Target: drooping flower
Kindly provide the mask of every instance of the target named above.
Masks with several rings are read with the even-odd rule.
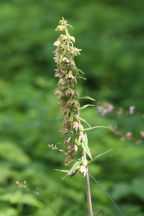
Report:
[[[82,165],[79,170],[79,173],[83,174],[85,177],[87,170],[87,168],[86,167]]]

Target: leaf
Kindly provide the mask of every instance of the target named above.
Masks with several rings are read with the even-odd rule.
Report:
[[[3,193],[1,193],[0,198],[1,201],[6,201],[12,204],[22,203],[25,204],[32,206],[39,207],[41,206],[41,204],[34,196],[30,194],[26,194],[19,190],[14,191],[14,190],[9,191],[11,190],[7,191]]]
[[[139,177],[141,178],[137,178],[133,180],[132,185],[132,189],[133,193],[137,196],[142,200],[144,201],[144,177]]]
[[[110,153],[108,152],[112,151],[112,149],[109,149],[109,150],[100,154],[95,156],[93,159],[88,162],[88,164],[92,163],[100,157],[104,155],[105,154]]]
[[[114,187],[112,193],[113,198],[119,200],[117,199],[121,199],[127,197],[132,192],[131,187],[131,185],[129,184],[127,184],[123,182],[121,183],[120,183],[115,186]]]
[[[69,170],[65,170],[53,169],[56,171],[67,173],[68,171]]]
[[[18,212],[17,212],[16,208],[12,208],[9,204],[5,203],[1,203],[0,206],[0,216],[18,216]]]
[[[30,160],[29,159],[28,157],[18,145],[12,142],[8,141],[1,141],[0,144],[0,155],[1,157],[6,159],[7,160],[8,160],[22,164],[28,164]]]
[[[84,129],[84,131],[86,131],[98,128],[110,128],[107,126],[96,126],[92,127]]]
[[[78,70],[80,73],[85,74],[81,69],[78,69]]]
[[[96,100],[89,96],[85,96],[83,97],[78,97],[81,99],[87,99],[93,101],[94,101]]]
[[[86,132],[85,134],[85,138],[82,144],[83,147],[86,152],[91,159],[92,159],[91,153],[89,148],[88,145],[88,140]]]
[[[80,160],[75,162],[71,169],[69,170],[68,175],[71,175],[74,171],[78,169],[83,160],[83,158]]]
[[[82,110],[90,106],[95,106],[91,104],[87,104],[83,106],[79,109]]]
[[[80,120],[85,123],[90,127],[91,127],[89,123],[84,119],[80,117],[79,118]]]
[[[81,76],[76,77],[80,79],[86,80],[86,78]]]

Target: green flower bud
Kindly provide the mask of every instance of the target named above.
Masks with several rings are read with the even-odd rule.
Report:
[[[88,162],[87,159],[84,159],[83,164],[82,162],[83,166],[87,167]]]

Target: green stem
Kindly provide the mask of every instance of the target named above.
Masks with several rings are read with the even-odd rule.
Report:
[[[91,195],[90,184],[89,179],[89,175],[88,168],[87,166],[87,170],[85,178],[86,182],[87,195],[87,199],[88,205],[89,216],[93,216],[92,202]],[[86,160],[86,153],[84,150],[84,156]]]

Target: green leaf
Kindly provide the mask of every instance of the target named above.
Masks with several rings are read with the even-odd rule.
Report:
[[[16,208],[12,208],[9,204],[5,203],[0,203],[0,216],[18,216],[18,212],[17,212]]]
[[[78,97],[81,99],[87,99],[93,101],[94,101],[96,100],[89,96],[85,96],[83,97]]]
[[[82,144],[83,147],[86,152],[91,159],[92,159],[91,153],[89,148],[88,145],[88,140],[86,132],[85,134],[85,138]]]
[[[125,198],[127,196],[131,194],[132,190],[131,189],[131,185],[129,184],[127,184],[123,182],[120,183],[114,186],[112,193],[113,198],[118,200],[119,199]]]
[[[83,160],[83,158],[80,160],[76,161],[70,170],[69,169],[68,175],[71,175],[74,171],[78,169]]]
[[[86,78],[81,76],[76,77],[80,79],[86,80]]]
[[[134,181],[132,183],[132,187],[133,193],[137,196],[142,200],[144,201],[144,177],[139,177],[141,178],[134,179]]]
[[[80,120],[85,123],[90,127],[91,127],[89,123],[84,119],[80,117],[79,118]]]
[[[78,70],[80,73],[85,74],[81,69],[78,69]]]
[[[79,109],[82,110],[86,108],[91,106],[95,106],[91,104],[87,104],[83,106]]]
[[[67,173],[68,173],[68,170],[64,170],[54,169],[56,171]]]
[[[0,155],[1,157],[11,161],[23,164],[27,164],[29,163],[29,159],[28,157],[18,145],[12,142],[8,141],[1,141],[0,144]]]
[[[110,128],[107,126],[93,126],[95,127],[85,128],[84,131],[86,131],[98,128]]]
[[[41,203],[31,194],[26,194],[24,193],[20,190],[8,190],[10,191],[5,191],[5,192],[0,194],[0,200],[2,201],[6,201],[12,204],[23,203],[21,204],[26,204],[31,206],[40,207],[41,205]]]
[[[108,152],[112,151],[112,149],[109,149],[109,150],[100,154],[95,156],[93,159],[88,162],[88,164],[92,163],[100,157],[104,155],[105,154],[110,153]]]

